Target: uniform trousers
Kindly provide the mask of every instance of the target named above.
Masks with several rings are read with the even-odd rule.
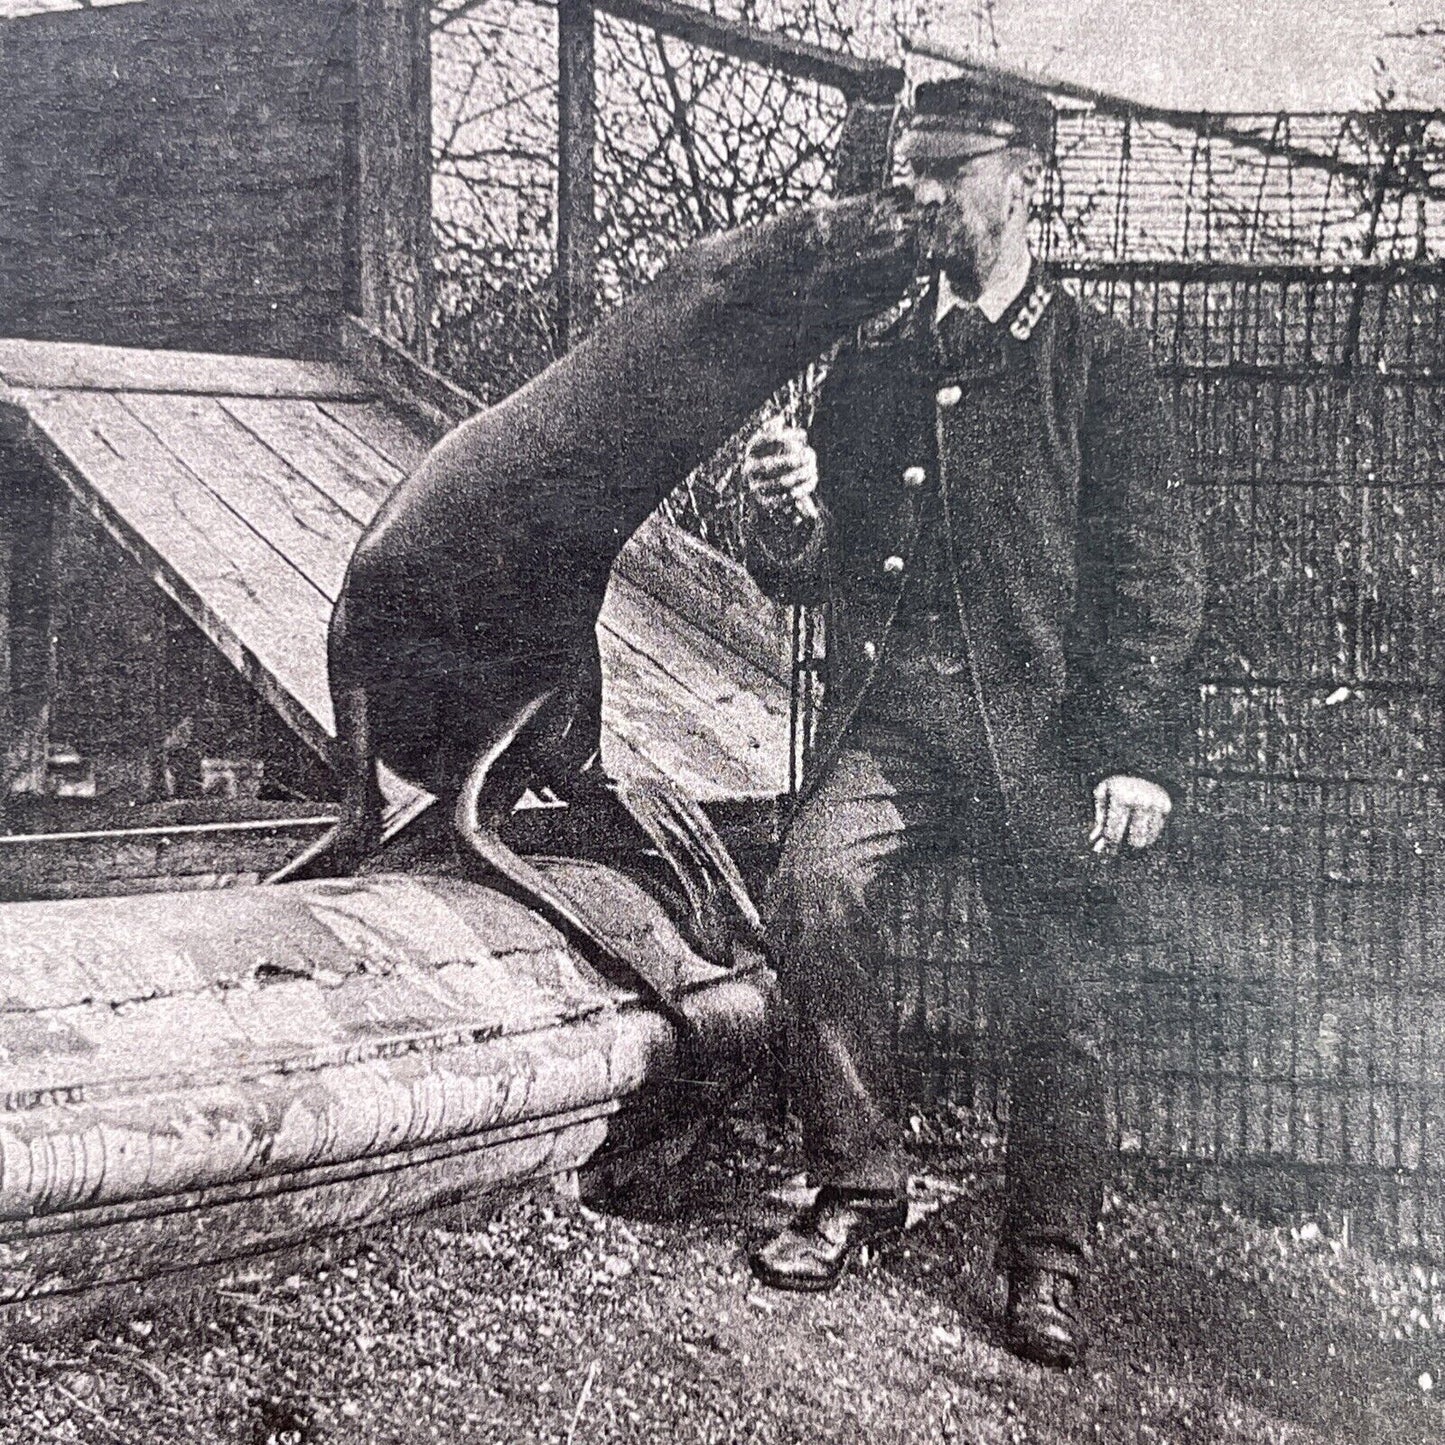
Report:
[[[1056,720],[1024,699],[998,708],[1001,787],[966,674],[945,675],[928,655],[905,648],[883,671],[791,823],[766,905],[774,963],[797,1024],[788,1072],[807,1147],[812,1184],[891,1193],[904,1189],[908,1171],[899,1128],[896,1035],[884,912],[901,871],[923,863],[933,869],[975,870],[1005,977],[1009,1115],[1002,1265],[1078,1271],[1089,1257],[1106,1167],[1106,1118],[1100,1047],[1106,1007],[1099,966],[1111,900],[1087,843],[1093,805],[1084,779],[1063,760]]]

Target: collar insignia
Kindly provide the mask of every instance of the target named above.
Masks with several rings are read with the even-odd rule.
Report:
[[[1054,291],[1041,279],[1035,285],[1017,314],[1009,325],[1009,332],[1018,342],[1027,342],[1052,299]]]

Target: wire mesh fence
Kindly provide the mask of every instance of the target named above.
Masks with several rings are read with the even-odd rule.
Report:
[[[1259,1208],[1324,1211],[1397,1245],[1445,1251],[1445,1182],[1437,1152],[1445,1130],[1445,856],[1440,645],[1445,599],[1445,378],[1439,117],[1197,117],[1197,130],[1078,115],[1060,117],[1058,151],[1039,217],[1039,242],[1059,276],[1090,303],[1149,333],[1203,528],[1210,581],[1206,626],[1191,687],[1196,699],[1188,784],[1169,855],[1122,867],[1116,931],[1095,966],[1111,1003],[1108,1051],[1115,1143],[1124,1159]],[[889,905],[894,1012],[914,1096],[967,1102],[1007,1126],[1005,1021],[1011,984],[965,860],[905,877]]]
[[[438,367],[487,401],[500,399],[542,368],[557,352],[557,11],[547,0],[445,0],[433,10],[434,138],[434,227],[439,275],[433,351]],[[635,292],[693,240],[710,232],[759,220],[828,191],[847,106],[841,93],[827,85],[670,37],[599,11],[595,18],[597,250],[596,301],[601,315]],[[881,5],[845,0],[736,0],[717,9],[775,32],[852,53],[875,53],[894,44],[893,32],[921,7],[913,0]],[[733,557],[740,551],[742,499],[735,483],[740,444],[735,444],[682,483],[664,507],[687,530]]]
[[[1434,113],[1393,111],[1335,114],[1243,114],[1158,117],[1087,111],[1064,112],[1058,118],[1054,160],[1043,197],[1042,248],[1048,257],[1105,260],[1232,260],[1240,262],[1371,259],[1413,261],[1432,254],[1441,234],[1443,193],[1439,187],[1445,128]]]
[[[1037,245],[1067,286],[1151,336],[1206,536],[1211,588],[1197,675],[1190,783],[1170,857],[1131,866],[1122,884],[1128,924],[1109,956],[1114,1133],[1123,1156],[1258,1203],[1353,1212],[1398,1242],[1445,1250],[1445,1184],[1436,1155],[1445,1125],[1445,944],[1440,647],[1445,604],[1444,124],[1437,115],[1158,116],[1063,111],[1037,220]],[[483,396],[499,396],[544,364],[556,347],[554,269],[556,183],[555,14],[544,5],[451,0],[437,11],[437,229],[440,276],[437,356]],[[796,203],[826,188],[842,110],[831,93],[606,18],[598,23],[599,304],[614,305],[697,234]],[[1006,1118],[1001,1026],[1007,984],[966,871],[908,878],[893,903],[892,975],[900,1042],[918,1095],[969,1102]],[[684,485],[667,505],[683,526],[736,553],[742,502],[732,479],[736,448]],[[799,616],[793,735],[796,777],[816,715],[823,629]]]
[[[557,13],[555,6],[502,0],[453,0],[432,10],[433,177],[432,206],[437,278],[432,351],[437,367],[486,401],[497,401],[541,370],[555,354],[557,314],[555,271],[558,149]]]
[[[757,221],[825,191],[846,108],[842,95],[827,87],[665,37],[646,27],[599,14],[597,25],[598,133],[596,172],[600,193],[599,298],[605,306],[617,303],[655,275],[677,251],[704,234]]]

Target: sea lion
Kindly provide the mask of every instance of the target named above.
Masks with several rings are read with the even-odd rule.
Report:
[[[341,827],[282,875],[352,870],[380,841],[376,759],[458,807],[458,828],[478,851],[479,798],[490,785],[494,817],[529,783],[561,775],[596,750],[600,728],[600,682],[594,629],[614,560],[633,531],[677,484],[719,447],[785,382],[905,290],[917,272],[919,217],[906,192],[879,193],[806,206],[695,242],[584,341],[509,398],[458,425],[392,493],[357,543],[331,623],[328,653],[340,748],[351,769]],[[686,830],[702,816],[680,804],[663,822]],[[511,769],[507,788],[497,793],[496,776],[505,756]]]

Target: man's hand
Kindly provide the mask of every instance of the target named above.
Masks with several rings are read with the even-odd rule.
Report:
[[[1126,840],[1131,847],[1142,849],[1153,845],[1161,836],[1172,805],[1169,793],[1154,782],[1127,775],[1113,775],[1100,782],[1094,790],[1095,824],[1089,838],[1090,845],[1095,852],[1105,856],[1114,856]]]
[[[797,519],[816,520],[820,514],[813,494],[818,484],[818,461],[803,429],[773,423],[756,433],[749,444],[742,466],[743,481],[754,504],[769,514],[778,514],[790,504]]]

